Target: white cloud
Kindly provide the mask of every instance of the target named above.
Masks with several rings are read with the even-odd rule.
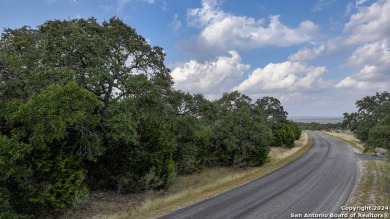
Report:
[[[374,65],[381,66],[388,65],[390,61],[390,50],[389,41],[385,39],[386,40],[379,41],[372,43],[368,43],[361,46],[356,49],[351,56],[349,60],[349,64],[353,66],[357,66]]]
[[[325,50],[325,45],[318,46],[320,47],[310,49],[306,48],[302,49],[297,52],[293,54],[288,57],[289,60],[295,62],[302,62],[314,59],[321,55]]]
[[[354,79],[350,76],[347,77],[338,83],[335,87],[338,88],[348,88],[363,89],[361,90],[367,89],[371,89],[371,88],[367,82],[364,82],[358,81]]]
[[[235,84],[242,78],[243,74],[249,70],[250,66],[241,63],[241,56],[235,51],[230,51],[230,57],[224,56],[218,56],[215,60],[202,63],[194,60],[181,64],[174,68],[171,74],[175,83],[175,87],[179,89],[189,91],[194,93],[199,92],[203,93],[208,96],[219,95],[225,92],[231,91]]]
[[[324,8],[337,1],[338,0],[318,0],[315,6],[313,7],[312,11],[315,12],[322,11]]]
[[[171,27],[172,31],[176,33],[179,32],[183,25],[181,21],[179,20],[178,15],[179,14],[175,14],[174,17],[173,21],[168,25]]]
[[[188,24],[191,26],[206,26],[215,21],[218,21],[223,19],[224,17],[229,16],[229,14],[224,12],[223,11],[218,9],[219,7],[220,2],[216,0],[203,0],[202,3],[202,8],[190,9],[189,9],[187,13],[188,19]]]
[[[268,25],[265,25],[265,19],[256,19],[244,16],[236,16],[225,12],[219,9],[219,1],[213,0],[203,0],[201,8],[192,9],[188,10],[187,17],[188,25],[195,27],[200,27],[202,30],[199,36],[207,46],[216,46],[220,48],[258,48],[266,45],[287,46],[295,45],[313,40],[319,34],[319,26],[310,21],[302,21],[297,28],[291,28],[280,22],[279,15],[270,16]]]
[[[344,14],[345,16],[349,16],[353,11],[355,7],[355,5],[354,4],[350,2],[351,3],[348,3],[345,9],[345,13]]]
[[[347,35],[347,43],[352,44],[357,44],[362,43],[371,42],[382,39],[390,35],[390,0],[380,0],[367,7],[359,7],[358,12],[352,15],[348,23],[344,27],[344,31]],[[360,1],[361,2],[359,5],[366,1]]]
[[[362,5],[368,1],[369,0],[356,0],[356,4],[355,2],[356,7],[360,7],[358,6]]]
[[[296,62],[286,61],[287,62],[273,64],[272,62],[263,68],[259,68],[253,71],[249,78],[233,89],[252,94],[260,93],[266,91],[282,91],[287,92],[311,90],[323,88],[329,86],[330,82],[322,80],[321,75],[326,71],[326,67],[316,67]]]
[[[353,88],[363,90],[388,89],[390,86],[390,47],[388,38],[380,41],[365,44],[359,47],[354,51],[349,60],[349,66],[361,68],[358,72],[347,77],[341,81],[335,86],[338,88]]]

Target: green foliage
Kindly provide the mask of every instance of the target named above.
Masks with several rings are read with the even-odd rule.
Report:
[[[372,128],[369,132],[367,144],[372,148],[381,147],[386,149],[390,149],[390,115],[388,115],[377,125]]]
[[[27,144],[21,143],[15,139],[10,139],[5,136],[0,135],[0,218],[19,218],[19,215],[15,212],[11,202],[13,201],[14,197],[7,188],[8,183],[14,180],[23,180],[29,177],[31,173],[28,166],[24,161],[24,160],[32,150],[31,146]]]
[[[266,96],[261,99],[259,99],[255,102],[254,106],[254,110],[256,113],[265,117],[270,124],[272,128],[278,127],[282,122],[287,122],[287,117],[288,113],[286,112],[278,99],[271,97]]]
[[[173,159],[174,143],[169,138],[168,129],[160,122],[158,118],[153,115],[142,118],[137,126],[137,132],[139,136],[136,143],[122,141],[120,142],[113,142],[107,150],[104,156],[100,157],[96,163],[91,164],[90,172],[90,186],[95,189],[99,188],[110,189],[116,189],[118,193],[129,192],[134,192],[153,189],[158,189],[165,188],[169,185],[173,178],[175,169]]]
[[[177,169],[178,174],[188,174],[201,171],[204,167],[207,157],[207,153],[209,145],[209,140],[210,136],[209,131],[203,123],[193,116],[179,116],[175,124],[176,146],[174,154],[174,159],[176,163]]]
[[[272,137],[270,129],[267,127],[263,118],[254,114],[250,104],[250,98],[237,92],[234,92],[229,94],[225,94],[217,102],[221,107],[221,117],[212,125],[212,133],[210,149],[212,157],[210,162],[214,165],[233,166],[258,166],[263,164],[267,159],[268,153],[270,149],[269,145]]]
[[[360,100],[356,101],[357,112],[349,114],[344,112],[343,128],[347,128],[351,130],[355,134],[357,138],[363,141],[367,141],[369,138],[369,134],[370,130],[380,122],[384,117],[390,113],[390,93],[385,91],[386,92],[378,93],[374,96],[367,96]]]
[[[295,140],[298,140],[300,138],[302,131],[300,127],[293,121],[291,120],[289,123],[290,127],[293,131]]]
[[[30,174],[30,172],[27,165],[23,164],[22,160],[23,161],[27,155],[31,152],[32,148],[30,145],[19,142],[18,140],[14,138],[10,139],[4,136],[0,136],[0,169],[1,179],[0,177],[1,182],[5,182],[9,177],[17,178],[18,179],[26,177]]]
[[[134,151],[134,158],[140,161],[133,164],[133,168],[139,169],[141,174],[141,178],[140,182],[138,177],[134,178],[133,180],[140,183],[143,188],[147,189],[160,188],[167,188],[171,181],[175,170],[174,163],[172,158],[175,145],[169,137],[170,128],[161,123],[158,117],[151,115],[142,119],[141,122],[139,132],[141,137],[139,146],[142,150],[138,151]],[[147,169],[146,176],[143,171],[143,170]],[[142,167],[138,164],[143,163]]]
[[[164,66],[165,55],[161,47],[151,47],[144,38],[118,18],[113,18],[100,24],[94,18],[84,19],[47,21],[36,29],[28,27],[4,30],[0,43],[0,218],[43,217],[50,215],[54,216],[79,203],[88,196],[89,189],[108,189],[123,193],[167,188],[176,174],[190,174],[212,165],[235,166],[259,166],[266,162],[272,139],[272,132],[276,133],[280,130],[281,145],[290,146],[290,136],[297,137],[301,132],[295,123],[286,121],[287,113],[277,98],[265,97],[253,103],[249,97],[236,91],[224,94],[217,101],[209,101],[201,94],[192,94],[174,90],[170,70]]]
[[[333,129],[341,130],[343,125],[339,122],[340,123],[329,123],[323,124],[316,122],[305,123],[303,122],[298,122],[297,124],[300,129],[305,130],[310,130],[317,131],[328,130],[326,131]]]
[[[12,204],[26,213],[32,214],[37,216],[41,215],[57,213],[70,207],[77,205],[87,197],[88,191],[85,182],[84,184],[85,173],[81,166],[81,159],[78,159],[71,155],[59,153],[54,156],[47,155],[32,163],[36,166],[34,170],[34,177],[24,181],[16,182],[19,184],[16,191],[21,198],[16,202]],[[42,152],[38,153],[42,156]]]
[[[278,99],[271,97],[263,97],[262,99],[258,99],[253,106],[253,112],[257,115],[262,117],[266,119],[268,126],[272,128],[273,140],[272,145],[277,146],[281,146],[291,148],[294,144],[294,140],[299,138],[301,134],[301,129],[297,125],[297,124],[292,121],[288,121],[287,118],[288,113],[286,112]]]
[[[8,153],[6,158],[0,157],[1,164],[0,169],[1,173],[4,178],[2,182],[13,198],[10,202],[11,206],[20,213],[36,215],[42,215],[56,213],[73,206],[77,204],[86,197],[88,191],[84,182],[85,172],[82,166],[82,159],[94,159],[103,152],[98,135],[96,131],[100,121],[100,114],[95,114],[102,106],[101,102],[92,94],[74,83],[70,83],[64,86],[56,85],[49,87],[38,94],[33,95],[26,103],[15,102],[11,108],[18,108],[6,118],[14,127],[11,139],[1,137],[1,155]]]
[[[4,151],[12,154],[11,159],[1,156],[1,183],[9,193],[10,200],[18,200],[18,202],[9,202],[8,206],[19,213],[42,215],[56,213],[77,204],[88,192],[85,181],[92,185],[97,184],[94,188],[113,188],[123,191],[134,192],[140,190],[166,188],[175,172],[175,166],[172,158],[175,147],[171,117],[174,113],[169,108],[167,99],[171,92],[172,80],[168,70],[164,65],[164,54],[161,48],[151,46],[130,27],[117,18],[113,18],[100,24],[94,19],[84,19],[47,21],[36,29],[25,27],[18,29],[6,29],[2,35],[0,43],[0,135],[4,145]],[[20,160],[25,154],[27,159]]]
[[[344,120],[342,124],[343,128],[349,129],[355,134],[357,138],[365,142],[367,142],[366,146],[370,148],[381,147],[389,148],[389,138],[390,134],[389,123],[388,115],[390,114],[390,93],[386,91],[381,93],[378,93],[374,96],[367,96],[356,102],[356,105],[359,111],[349,114],[344,112]]]
[[[14,129],[14,135],[26,140],[34,146],[34,148],[43,150],[48,147],[53,143],[58,144],[59,150],[81,155],[90,159],[95,158],[102,153],[101,141],[95,131],[100,122],[100,117],[96,112],[102,108],[101,102],[92,94],[79,86],[73,82],[64,86],[54,85],[43,91],[38,95],[32,96],[26,104],[22,104],[12,116],[11,121],[15,123],[19,123],[21,127]]]
[[[294,145],[295,136],[293,128],[287,123],[282,123],[279,128],[278,128],[272,130],[273,138],[273,143],[271,143],[275,146],[280,146],[288,148],[292,148]]]
[[[10,203],[10,199],[12,198],[8,190],[4,188],[4,184],[3,186],[1,182],[0,185],[0,219],[14,219],[19,218],[20,215],[18,215],[14,212]]]

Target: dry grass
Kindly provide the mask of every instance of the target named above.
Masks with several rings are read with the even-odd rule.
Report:
[[[306,152],[312,146],[312,140],[307,133],[303,133],[300,140],[295,142],[295,147],[291,149],[276,148],[272,148],[270,154],[270,162],[261,167],[244,169],[240,168],[215,168],[207,170],[201,173],[187,176],[179,177],[174,185],[169,189],[165,195],[152,197],[144,202],[138,207],[125,214],[118,214],[108,218],[154,218],[168,213],[213,196],[261,177],[286,165]]]
[[[364,149],[365,149],[364,145],[361,141],[356,138],[355,137],[352,133],[342,133],[328,132],[324,132],[326,133],[329,135],[330,135],[346,142],[350,144],[357,153],[363,153]]]
[[[358,183],[355,188],[353,193],[346,206],[388,206],[390,209],[390,163],[383,161],[361,161],[361,175]],[[389,211],[367,211],[374,213],[385,213]]]
[[[299,151],[302,147],[306,145],[308,141],[308,135],[305,131],[305,133],[302,133],[302,135],[300,139],[295,141],[294,144],[295,144],[293,148],[289,149],[280,147],[272,147],[270,152],[269,154],[269,158],[271,163],[273,162],[275,163],[285,159],[290,156],[291,156]]]

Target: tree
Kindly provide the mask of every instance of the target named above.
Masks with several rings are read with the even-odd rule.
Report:
[[[390,113],[390,93],[386,91],[381,93],[378,93],[374,96],[366,96],[360,100],[356,101],[356,104],[358,111],[350,114],[344,113],[343,127],[348,128],[355,134],[357,138],[363,141],[367,141],[369,138],[369,134],[370,130],[383,120],[384,117]]]
[[[294,146],[294,139],[299,139],[301,132],[300,128],[292,121],[288,121],[287,118],[288,113],[284,109],[279,100],[275,98],[266,96],[261,99],[258,99],[253,106],[253,110],[256,114],[265,118],[272,130],[273,136],[273,146],[281,146],[290,148]]]
[[[386,115],[379,123],[372,128],[370,130],[368,134],[367,146],[370,148],[382,147],[383,148],[390,149],[390,115]],[[382,108],[389,108],[390,106],[390,102],[385,103]],[[381,112],[383,112],[382,109]]]
[[[199,172],[204,169],[209,145],[209,138],[210,136],[209,131],[205,125],[195,117],[191,116],[179,116],[174,126],[175,131],[176,147],[174,153],[174,160],[176,164],[178,174],[189,174],[195,172]]]
[[[88,192],[85,182],[85,172],[82,161],[95,159],[104,152],[97,132],[100,121],[100,115],[93,113],[102,108],[101,102],[91,93],[72,82],[64,86],[56,85],[49,87],[38,94],[33,95],[26,103],[16,102],[17,110],[7,112],[7,120],[13,127],[11,141],[3,136],[2,148],[16,158],[9,160],[7,166],[1,166],[0,169],[8,176],[3,183],[5,188],[12,197],[10,203],[13,209],[17,209],[20,213],[36,215],[41,215],[58,212],[79,203]],[[16,163],[19,157],[24,159]]]
[[[75,72],[76,79],[80,85],[98,96],[104,103],[106,111],[111,100],[120,100],[127,97],[132,97],[137,94],[137,89],[141,88],[133,78],[139,75],[144,75],[159,83],[159,85],[169,86],[172,84],[168,69],[163,64],[165,55],[160,47],[151,47],[142,36],[138,35],[135,30],[130,27],[117,18],[112,18],[107,22],[103,22],[101,26],[94,18],[86,20],[82,19],[67,21],[49,21],[40,27],[40,31],[44,36],[46,40],[45,48],[48,55],[46,58],[48,65],[55,68],[62,67],[66,67]]]
[[[250,97],[244,94],[239,93],[238,91],[233,91],[235,92],[228,93],[224,93],[221,98],[217,100],[217,104],[221,106],[222,114],[225,113],[233,112],[235,110],[246,108],[250,107],[251,100]]]
[[[27,159],[17,164],[31,166],[32,175],[22,180],[17,180],[12,177],[6,179],[5,185],[21,185],[12,190],[6,187],[3,197],[10,197],[10,200],[19,200],[18,203],[8,202],[15,212],[36,215],[56,213],[77,203],[88,193],[86,183],[96,179],[97,188],[103,188],[99,182],[112,182],[116,190],[135,192],[134,188],[141,190],[148,188],[162,188],[167,186],[174,171],[173,157],[174,145],[171,112],[168,105],[168,98],[172,90],[172,80],[169,73],[169,69],[164,66],[164,54],[161,47],[152,47],[130,27],[117,18],[113,18],[100,24],[94,18],[84,19],[47,21],[36,29],[25,27],[17,29],[5,29],[0,41],[0,135],[33,147]],[[105,174],[92,174],[100,171],[111,170],[111,164],[117,167],[116,172]],[[128,179],[136,180],[141,179],[139,184],[132,186]]]
[[[259,166],[266,162],[269,150],[270,150],[269,146],[272,138],[271,131],[267,126],[264,118],[254,114],[250,104],[250,98],[237,92],[228,93],[224,94],[220,99],[216,101],[220,105],[221,109],[220,118],[216,120],[212,127],[212,133],[210,151],[212,156],[210,162],[215,165],[232,166]]]
[[[278,99],[271,97],[266,96],[261,99],[259,99],[255,102],[254,109],[256,113],[265,117],[270,123],[272,127],[278,127],[281,122],[286,122],[288,113],[286,112]]]
[[[292,148],[294,145],[295,136],[293,128],[287,123],[281,123],[280,127],[272,130],[273,138],[273,143],[271,143],[275,146],[280,146],[288,148]]]
[[[344,129],[353,130],[357,128],[353,126],[356,125],[357,121],[357,113],[352,113],[350,114],[346,112],[343,114],[344,118],[342,124],[342,128]]]
[[[290,121],[289,122],[290,127],[293,131],[295,140],[298,140],[300,138],[302,131],[300,127],[293,121],[292,120]]]
[[[368,138],[367,145],[371,148],[381,147],[386,149],[390,149],[390,117],[388,114],[379,124],[373,127],[369,132]]]
[[[26,100],[35,90],[33,88],[36,83],[36,79],[34,82],[32,80],[36,74],[32,74],[35,70],[42,57],[42,52],[39,47],[40,43],[39,35],[39,31],[26,26],[21,28],[12,30],[13,29],[5,29],[1,36],[0,45],[0,94],[3,101],[16,98]]]
[[[100,23],[94,18],[89,19],[59,20],[48,21],[37,28],[26,27],[4,30],[0,42],[0,217],[43,217],[57,214],[81,202],[88,194],[89,189],[110,189],[121,193],[167,188],[176,174],[186,174],[198,171],[209,165],[238,166],[258,166],[266,162],[272,137],[271,129],[277,129],[286,119],[287,114],[276,98],[266,97],[253,104],[249,96],[236,92],[226,93],[217,101],[209,101],[201,94],[192,94],[174,90],[170,70],[164,66],[165,55],[161,47],[153,47],[133,29],[117,18]]]

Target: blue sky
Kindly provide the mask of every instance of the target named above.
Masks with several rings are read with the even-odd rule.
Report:
[[[222,93],[237,90],[248,95],[255,100],[264,96],[272,96],[278,98],[291,116],[340,116],[345,112],[355,111],[355,101],[365,96],[388,90],[390,86],[390,0],[280,0],[276,1],[254,0],[239,1],[235,0],[97,0],[0,0],[0,28],[15,28],[28,25],[34,28],[48,20],[96,17],[100,22],[116,16],[135,29],[154,46],[161,46],[167,54],[166,65],[171,69],[176,88],[194,93],[202,93],[210,99],[219,98]]]

